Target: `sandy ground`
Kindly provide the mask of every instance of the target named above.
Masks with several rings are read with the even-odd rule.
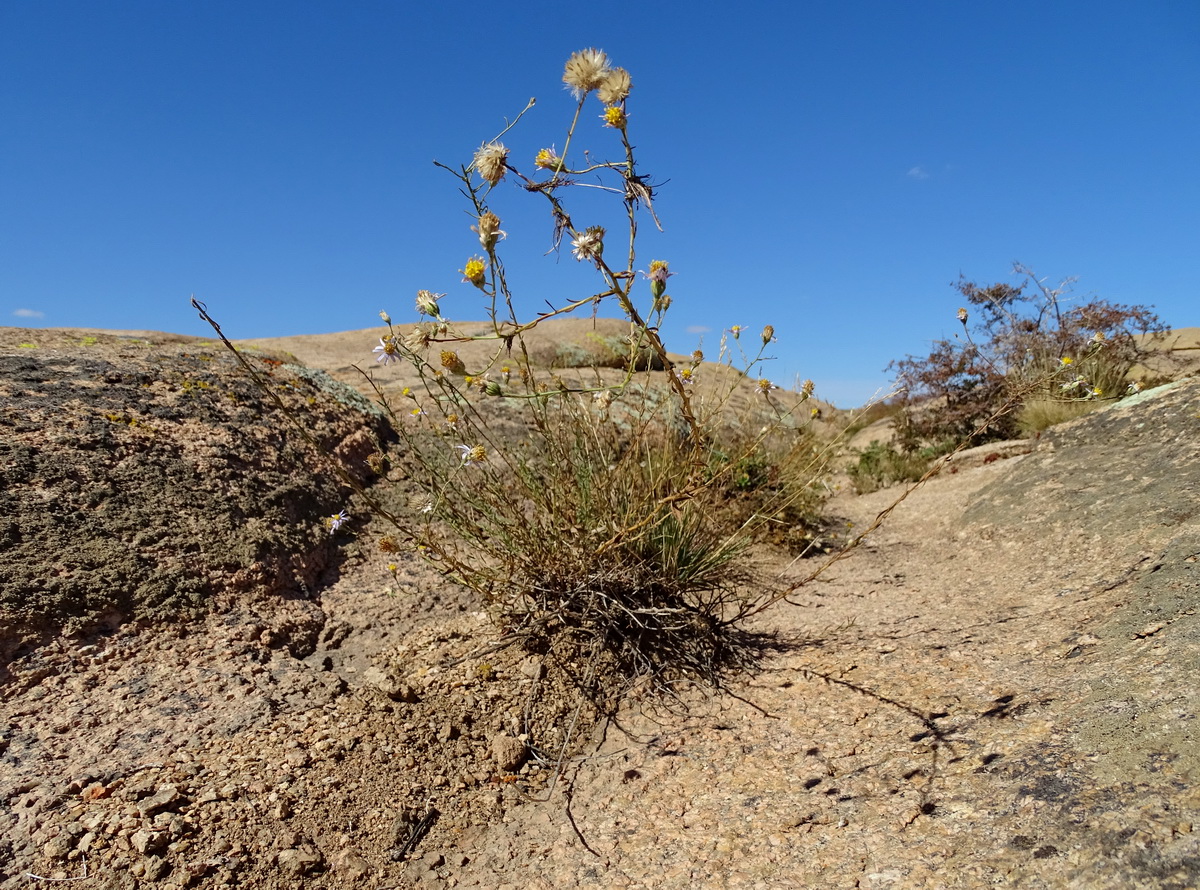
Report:
[[[414,562],[392,576],[369,544],[379,529],[359,524],[346,560],[325,577],[313,612],[289,612],[289,621],[317,621],[313,651],[289,652],[279,613],[235,608],[188,625],[122,628],[100,638],[54,641],[10,664],[0,742],[0,888],[79,878],[80,886],[397,887],[1193,887],[1200,883],[1197,776],[1198,626],[1200,384],[1192,383],[1105,418],[1089,417],[1023,455],[946,472],[904,500],[865,544],[757,620],[768,646],[758,668],[716,696],[685,688],[676,707],[632,698],[615,721],[592,725],[541,659],[510,651],[480,654],[496,637],[470,596]],[[828,507],[848,532],[866,527],[901,494],[894,488],[858,498],[844,491]],[[815,568],[764,550],[759,567],[779,589]]]

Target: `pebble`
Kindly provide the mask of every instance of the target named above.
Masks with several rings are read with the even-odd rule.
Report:
[[[309,873],[319,868],[323,861],[322,857],[319,852],[306,845],[299,848],[289,848],[278,852],[277,863],[281,871],[293,877],[299,877]]]

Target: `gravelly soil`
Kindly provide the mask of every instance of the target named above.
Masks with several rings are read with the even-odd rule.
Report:
[[[40,878],[87,878],[80,886],[408,887],[1192,887],[1200,883],[1196,720],[1200,683],[1195,608],[1200,595],[1200,379],[1052,431],[1026,455],[948,471],[908,498],[868,543],[759,620],[778,645],[725,696],[683,691],[685,710],[632,699],[614,724],[597,725],[567,686],[567,666],[507,650],[454,661],[484,648],[495,636],[472,598],[415,563],[389,575],[379,555],[346,539],[341,557],[313,576],[313,596],[288,596],[286,584],[228,597],[201,617],[176,623],[100,623],[75,636],[26,637],[7,663],[0,742],[0,887],[27,887]],[[899,493],[836,497],[830,509],[860,529]],[[780,582],[809,568],[764,551],[762,566]],[[560,777],[551,765],[563,750],[571,757]],[[312,511],[330,512],[336,489]]]

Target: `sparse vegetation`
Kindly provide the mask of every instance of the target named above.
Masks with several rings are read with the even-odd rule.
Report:
[[[653,207],[656,186],[638,167],[625,113],[631,78],[596,49],[571,56],[563,78],[578,99],[560,151],[545,147],[524,170],[501,140],[531,109],[533,101],[498,136],[483,143],[467,165],[436,165],[452,175],[471,210],[474,250],[457,275],[488,307],[487,329],[461,329],[443,313],[457,298],[427,289],[417,290],[416,307],[423,320],[404,331],[382,312],[388,331],[375,348],[381,376],[366,374],[402,438],[402,454],[392,460],[412,494],[405,508],[387,510],[363,491],[366,501],[394,527],[379,545],[388,553],[413,552],[479,594],[508,642],[584,665],[581,684],[592,697],[611,695],[638,681],[666,691],[678,677],[718,685],[727,671],[744,665],[752,652],[741,622],[766,601],[744,552],[759,535],[792,535],[799,545],[813,526],[826,454],[810,433],[812,384],[786,393],[762,374],[775,331],[769,326],[757,337],[736,324],[722,337],[714,369],[699,352],[677,365],[657,333],[671,302],[668,262],[656,260],[638,270],[639,224],[658,223]],[[520,317],[501,256],[506,236],[500,214],[512,194],[495,188],[514,181],[531,198],[544,201],[553,223],[555,250],[567,239],[574,259],[596,270],[597,287],[528,319]],[[542,323],[583,310],[594,314],[610,303],[629,324],[625,337],[594,334],[582,343],[534,346],[526,338]],[[616,199],[625,231],[618,237],[592,219],[578,219],[566,200],[584,176]],[[397,398],[386,395],[387,364],[405,362],[421,381]],[[584,106],[593,94],[603,102],[603,126],[590,127]],[[494,344],[485,359],[470,351],[458,344]],[[608,147],[577,148],[586,135],[608,140]],[[340,513],[327,521],[333,534],[345,523]]]
[[[1165,327],[1147,306],[1119,304],[1096,298],[1075,306],[1069,305],[1072,278],[1052,288],[1025,266],[1015,264],[1016,285],[1002,282],[983,287],[961,277],[954,287],[973,309],[960,308],[958,315],[964,333],[959,337],[937,341],[928,357],[909,356],[891,364],[904,391],[903,414],[898,425],[901,447],[910,452],[924,446],[968,439],[972,445],[1011,437],[1060,417],[1079,416],[1078,403],[1117,399],[1129,391],[1128,372],[1152,351],[1156,336],[1139,338],[1135,335],[1161,335]],[[972,311],[980,317],[972,326]]]
[[[931,448],[918,451],[905,451],[894,444],[874,440],[858,454],[857,460],[847,467],[847,472],[856,492],[860,494],[872,492],[899,483],[917,482],[928,470],[932,461],[938,456]]]

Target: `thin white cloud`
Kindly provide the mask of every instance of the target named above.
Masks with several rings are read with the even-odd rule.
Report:
[[[915,166],[908,170],[906,175],[915,179],[922,180],[930,178],[930,174],[924,170],[921,166]]]
[[[694,325],[686,327],[685,332],[689,334],[696,335],[705,334],[711,332],[711,328],[700,325]]]
[[[40,311],[26,308],[18,308],[12,313],[14,317],[22,318],[39,319],[44,317],[44,313]]]

